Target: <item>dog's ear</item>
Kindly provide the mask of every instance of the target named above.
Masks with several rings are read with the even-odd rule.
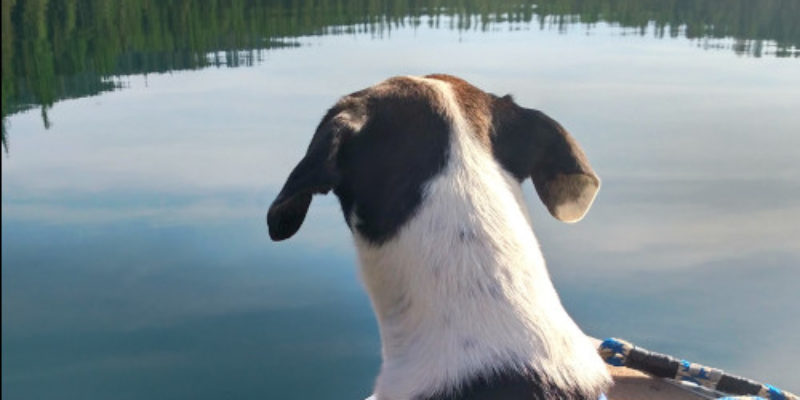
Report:
[[[336,162],[336,158],[342,142],[353,133],[353,127],[338,118],[331,118],[329,113],[319,125],[304,157],[292,171],[280,192],[270,207],[267,216],[270,239],[277,241],[286,239],[297,233],[305,218],[313,195],[317,193],[326,194],[338,184],[340,178]]]
[[[494,155],[503,166],[521,180],[530,176],[540,198],[552,215],[561,221],[571,223],[581,220],[592,204],[600,186],[600,180],[591,167],[583,151],[574,138],[557,122],[540,111],[521,108],[512,102],[510,96],[496,99],[493,109],[493,132],[492,139]]]

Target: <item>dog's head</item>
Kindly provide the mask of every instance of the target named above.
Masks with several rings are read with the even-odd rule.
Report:
[[[426,183],[442,171],[453,154],[450,150],[452,135],[464,131],[469,132],[496,163],[521,182],[530,176],[540,198],[554,217],[565,222],[577,222],[588,211],[601,184],[578,144],[560,124],[539,111],[518,106],[510,96],[499,97],[486,93],[455,77],[444,75],[431,75],[424,78],[398,77],[344,97],[325,115],[317,128],[305,156],[293,170],[266,215],[272,240],[287,239],[296,233],[302,224],[314,194],[334,191],[339,198],[348,225],[370,241],[380,243],[392,237],[403,224],[410,219],[423,200]],[[467,125],[467,129],[455,129],[458,124]]]

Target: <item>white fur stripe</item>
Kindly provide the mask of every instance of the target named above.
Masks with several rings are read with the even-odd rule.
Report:
[[[382,341],[383,364],[376,388],[377,399],[406,399],[453,387],[479,373],[510,368],[534,371],[559,386],[602,390],[610,382],[605,367],[589,341],[564,310],[549,278],[541,252],[532,230],[519,183],[497,163],[489,150],[479,142],[462,110],[449,83],[435,79],[411,78],[434,89],[443,113],[451,124],[449,158],[445,169],[427,184],[419,210],[394,238],[380,246],[372,245],[355,231],[354,236],[361,263],[361,272],[378,318]]]

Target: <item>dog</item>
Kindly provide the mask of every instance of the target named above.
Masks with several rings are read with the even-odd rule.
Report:
[[[550,279],[523,198],[521,183],[530,177],[541,200],[555,218],[570,223],[581,220],[593,202],[601,183],[575,139],[557,122],[539,111],[518,106],[510,95],[497,97],[453,76],[437,74],[420,77],[394,77],[341,98],[320,121],[305,155],[293,170],[268,212],[269,235],[276,241],[289,238],[299,230],[314,195],[335,192],[358,251],[360,271],[378,321],[382,346],[382,366],[374,387],[376,400],[580,399],[595,400],[611,385],[611,379],[595,348],[564,309]]]

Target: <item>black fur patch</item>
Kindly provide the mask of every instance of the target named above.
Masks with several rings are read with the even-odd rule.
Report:
[[[493,153],[503,167],[521,181],[529,177],[534,168],[535,160],[543,158],[545,150],[549,147],[547,143],[536,143],[548,139],[534,133],[538,124],[535,111],[525,109],[517,105],[509,95],[501,98],[494,97],[492,107],[492,131],[491,138]]]
[[[420,396],[414,400],[597,400],[601,393],[583,393],[570,389],[564,389],[545,382],[535,373],[524,373],[516,371],[505,371],[490,378],[478,377],[470,380],[461,386],[459,390],[451,391],[430,396]]]
[[[305,156],[295,168],[268,212],[269,233],[273,240],[284,240],[295,234],[302,224],[314,195],[332,190],[338,196],[345,219],[348,225],[374,244],[381,244],[392,237],[421,205],[425,183],[442,170],[447,161],[450,130],[449,124],[437,108],[436,95],[433,88],[409,78],[398,77],[388,80],[382,84],[346,96],[330,109],[320,123]]]
[[[579,206],[585,206],[584,213],[592,201],[582,205],[581,195],[599,189],[599,179],[591,167],[583,151],[573,137],[557,122],[540,111],[521,107],[516,104],[510,96],[500,97],[492,96],[492,123],[490,137],[493,153],[497,161],[520,181],[530,176],[540,198],[554,216],[560,218],[556,210],[559,205],[575,201]]]
[[[312,196],[319,193],[325,194],[330,191],[339,180],[339,175],[332,160],[338,152],[339,146],[349,136],[353,133],[351,128],[346,124],[331,118],[332,109],[318,127],[305,156],[293,170],[277,197],[271,205],[267,215],[270,237],[274,240],[284,240],[294,235],[301,226],[304,220],[312,200]]]
[[[406,221],[410,219],[421,204],[424,184],[442,170],[447,162],[450,125],[435,108],[429,89],[418,82],[396,82],[394,90],[378,95],[367,94],[366,101],[367,122],[355,136],[341,146],[337,160],[341,180],[333,191],[339,197],[345,220],[350,224],[350,216],[353,211],[357,219],[356,226],[351,226],[372,243],[381,244],[392,237]]]
[[[594,174],[585,156],[575,141],[561,125],[540,111],[521,107],[514,103],[510,95],[501,98],[495,97],[492,106],[492,125],[491,142],[496,159],[521,181],[530,175],[538,185],[538,180],[548,181],[558,174]]]

